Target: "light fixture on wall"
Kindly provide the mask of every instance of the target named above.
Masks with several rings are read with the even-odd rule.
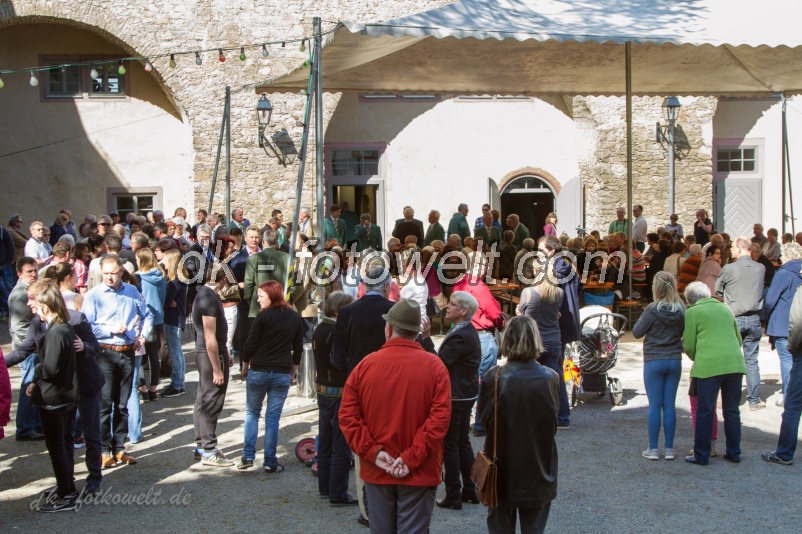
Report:
[[[30,71],[31,76],[29,82],[31,86],[35,87],[38,86],[39,82],[37,77],[34,71]]]
[[[257,110],[258,130],[258,141],[260,149],[265,147],[265,128],[269,125],[272,115],[273,108],[271,103],[267,97],[267,93],[262,93],[257,103],[256,112]]]
[[[656,125],[656,140],[663,146],[668,145],[669,182],[668,185],[669,198],[668,211],[669,215],[674,213],[674,190],[675,176],[674,161],[676,157],[675,124],[678,117],[681,105],[678,98],[673,96],[665,97],[662,107],[665,110],[668,126],[663,126],[658,122]]]

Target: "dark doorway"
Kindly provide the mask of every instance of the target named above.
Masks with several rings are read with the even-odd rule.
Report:
[[[522,222],[529,230],[532,237],[536,239],[544,235],[545,216],[554,211],[555,199],[553,192],[547,188],[541,179],[536,177],[522,177],[515,180],[506,187],[501,195],[501,219],[504,229],[508,229],[506,223],[506,217],[511,214],[517,214]]]

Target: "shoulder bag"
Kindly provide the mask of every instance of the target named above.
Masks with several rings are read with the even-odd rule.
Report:
[[[498,505],[498,481],[497,448],[498,408],[498,395],[500,367],[498,367],[494,382],[494,417],[493,424],[494,428],[493,435],[493,454],[491,459],[484,450],[478,452],[471,470],[471,479],[476,485],[476,492],[481,502],[486,506],[494,510]]]

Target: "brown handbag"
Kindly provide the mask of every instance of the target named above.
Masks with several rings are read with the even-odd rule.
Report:
[[[498,367],[494,383],[494,421],[493,419],[494,428],[493,455],[491,459],[483,450],[478,453],[472,466],[471,473],[471,479],[476,485],[476,492],[481,502],[486,506],[490,508],[496,508],[498,505],[498,484],[497,447],[498,407],[498,394],[500,367]]]

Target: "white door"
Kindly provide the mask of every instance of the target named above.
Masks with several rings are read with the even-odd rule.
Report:
[[[738,236],[752,236],[752,225],[762,221],[762,180],[758,178],[728,178],[714,180],[714,198],[715,228],[717,232],[727,232],[733,239]]]

